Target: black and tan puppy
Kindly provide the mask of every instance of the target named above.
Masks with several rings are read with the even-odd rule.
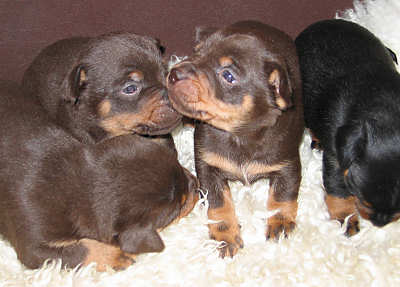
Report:
[[[353,235],[359,231],[358,213],[378,227],[400,218],[400,77],[395,67],[393,55],[371,32],[356,24],[342,20],[326,20],[311,25],[297,37],[296,42],[300,60],[303,82],[304,105],[306,125],[318,140],[323,152],[323,179],[326,192],[326,201],[331,218],[344,222],[345,218],[353,214],[346,227],[346,235]]]
[[[195,128],[195,163],[201,189],[208,191],[209,209],[208,214],[209,218],[219,222],[209,225],[211,238],[226,242],[220,253],[221,257],[235,255],[239,248],[243,247],[240,230],[227,180],[239,180],[245,184],[249,184],[259,179],[268,177],[270,181],[268,209],[279,209],[278,213],[268,219],[266,238],[277,238],[282,232],[286,234],[294,228],[297,211],[297,201],[301,172],[298,147],[303,133],[303,111],[301,101],[301,84],[297,58],[294,42],[284,33],[270,26],[257,22],[245,21],[217,30],[197,30],[197,43],[193,56],[172,69],[168,78],[169,97],[174,108],[186,116],[199,120]]]
[[[85,143],[94,143],[104,139],[119,135],[134,133],[148,135],[155,135],[166,134],[179,124],[182,117],[171,108],[164,85],[166,72],[163,65],[159,46],[154,39],[129,33],[115,33],[92,38],[72,38],[61,40],[45,48],[35,59],[23,76],[23,86],[26,93],[38,97],[42,105],[56,124],[63,127],[76,138]],[[168,138],[171,145],[172,139]]]
[[[107,265],[117,269],[125,268],[133,262],[134,254],[162,251],[164,245],[158,231],[177,219],[187,214],[193,207],[197,197],[194,192],[197,187],[197,180],[187,171],[179,165],[174,150],[137,135],[126,135],[112,138],[93,145],[86,145],[79,141],[57,125],[53,123],[36,98],[26,96],[26,91],[9,84],[0,83],[0,128],[2,132],[0,139],[0,234],[10,241],[15,250],[20,261],[29,268],[38,268],[46,259],[61,259],[64,266],[72,267],[82,264],[97,263],[97,270],[105,270]]]

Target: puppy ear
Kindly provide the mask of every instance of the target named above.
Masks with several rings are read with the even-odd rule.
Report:
[[[70,98],[69,100],[73,102],[76,106],[79,102],[80,97],[82,91],[85,87],[87,83],[87,73],[86,68],[82,65],[78,65],[73,71],[71,74],[70,85],[71,88],[70,93]]]
[[[346,176],[347,172],[346,171],[350,168],[353,162],[364,154],[366,143],[366,136],[363,130],[363,126],[359,124],[349,124],[351,125],[346,125],[339,128],[336,134],[336,148],[338,156],[339,164],[342,170]]]
[[[275,103],[278,108],[283,111],[288,109],[293,105],[292,100],[292,88],[290,84],[289,76],[280,66],[275,64],[267,63],[266,66],[267,73],[267,77],[268,84],[274,96]]]
[[[163,242],[160,236],[157,231],[153,229],[149,226],[144,227],[135,225],[121,233],[119,237],[119,241],[121,250],[129,253],[136,254],[148,252],[161,252],[165,247]]]
[[[208,37],[216,31],[218,30],[218,28],[212,27],[205,27],[201,26],[195,28],[195,44],[197,45]]]

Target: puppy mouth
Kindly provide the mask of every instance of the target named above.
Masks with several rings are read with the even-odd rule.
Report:
[[[163,125],[161,125],[158,123],[143,123],[136,126],[132,132],[137,133],[142,135],[146,135],[153,136],[167,134],[171,132],[180,124],[182,118],[183,117],[178,114],[179,116],[175,117],[175,119],[170,120]]]
[[[179,125],[182,119],[182,115],[177,112],[170,105],[160,104],[151,111],[143,114],[125,114],[111,117],[102,121],[100,125],[104,130],[113,136],[117,136],[127,134],[135,134],[153,136],[167,134],[169,133]]]

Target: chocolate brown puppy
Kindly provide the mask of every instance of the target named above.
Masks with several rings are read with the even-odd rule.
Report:
[[[64,128],[81,142],[88,143],[95,143],[107,138],[119,135],[134,133],[151,136],[169,133],[181,121],[181,116],[173,110],[170,105],[164,85],[166,72],[163,65],[159,45],[153,38],[128,33],[114,33],[91,38],[78,37],[61,40],[45,48],[35,59],[23,76],[23,86],[25,93],[39,98],[40,102],[55,123]],[[173,141],[169,138],[169,144]]]
[[[310,129],[323,151],[323,179],[326,192],[326,202],[330,217],[343,223],[348,216],[346,235],[353,235],[359,231],[359,215],[369,220],[375,225],[381,227],[400,218],[400,77],[395,65],[396,55],[389,49],[372,33],[358,24],[342,20],[331,19],[315,23],[306,28],[296,39],[296,45],[298,50],[303,80],[304,106],[306,127]]]
[[[197,44],[193,55],[173,68],[168,77],[169,97],[174,108],[186,116],[199,120],[195,127],[195,163],[201,189],[208,191],[209,209],[208,214],[209,218],[219,222],[209,225],[211,238],[226,242],[220,253],[222,257],[235,255],[243,245],[240,230],[227,180],[238,180],[248,185],[261,178],[270,178],[267,208],[271,210],[279,209],[278,213],[268,219],[266,238],[278,238],[281,233],[288,234],[295,226],[298,193],[301,176],[301,169],[298,151],[303,132],[303,113],[301,95],[301,84],[297,56],[293,41],[284,33],[270,26],[257,22],[247,21],[236,23],[222,29],[198,29],[197,34]]]
[[[190,212],[198,198],[195,192],[197,181],[191,174],[179,165],[174,150],[137,135],[127,135],[115,137],[92,145],[84,144],[50,120],[48,113],[42,107],[37,98],[25,96],[27,91],[11,84],[0,83],[0,128],[2,132],[0,139],[0,234],[12,244],[20,261],[29,268],[38,268],[48,259],[62,259],[63,266],[74,267],[80,264],[86,265],[95,261],[98,270],[105,270],[107,265],[117,270],[131,265],[135,254],[146,252],[159,252],[164,248],[164,244],[158,232],[172,222]]]

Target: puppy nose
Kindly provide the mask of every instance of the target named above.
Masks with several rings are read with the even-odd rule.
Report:
[[[170,84],[174,84],[183,78],[183,76],[181,72],[176,68],[173,68],[170,72],[169,77],[168,75],[168,80]]]

